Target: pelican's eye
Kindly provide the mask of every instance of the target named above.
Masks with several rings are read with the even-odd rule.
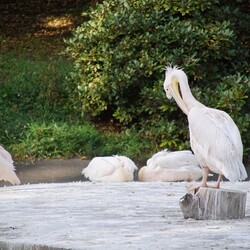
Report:
[[[165,88],[166,95],[168,99],[171,99],[172,97],[172,95],[170,90],[167,86],[167,88]]]

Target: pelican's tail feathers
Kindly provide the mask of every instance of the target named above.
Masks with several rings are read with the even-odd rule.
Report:
[[[225,173],[225,177],[231,182],[242,181],[246,179],[248,177],[245,167],[241,161],[236,161],[233,169],[235,170],[233,171],[232,171]]]
[[[1,175],[1,180],[10,182],[12,185],[17,185],[21,184],[21,182],[17,176],[14,171],[10,172],[9,172],[2,176]]]

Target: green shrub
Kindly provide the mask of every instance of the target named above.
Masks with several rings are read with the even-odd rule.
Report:
[[[224,109],[240,122],[239,127],[243,133],[245,148],[250,148],[249,143],[246,139],[250,137],[247,131],[250,123],[249,116],[249,107],[247,96],[249,96],[249,77],[243,75],[249,74],[248,54],[246,44],[246,36],[249,18],[244,12],[246,1],[186,0],[179,1],[167,0],[111,0],[105,1],[83,14],[88,20],[76,29],[75,33],[67,42],[67,53],[74,59],[74,71],[71,78],[78,84],[79,99],[81,99],[83,111],[93,117],[100,117],[107,116],[125,125],[138,124],[142,134],[148,136],[156,143],[176,149],[183,148],[187,143],[188,138],[186,124],[186,119],[175,104],[166,99],[162,86],[164,78],[164,67],[170,62],[183,67],[188,76],[193,93],[200,101],[212,107]]]
[[[100,149],[101,156],[102,155],[115,155],[113,154],[124,155],[130,157],[136,160],[142,161],[146,159],[151,156],[151,155],[157,151],[157,147],[153,147],[153,145],[149,140],[145,139],[146,137],[139,133],[138,132],[135,128],[131,128],[125,130],[120,133],[110,133],[103,135],[103,144]]]
[[[27,111],[35,117],[40,117],[42,112],[43,116],[47,112],[51,113],[55,111],[59,118],[60,113],[65,113],[65,108],[69,108],[69,99],[68,97],[70,92],[66,78],[67,74],[71,69],[71,64],[64,59],[50,60],[46,60],[30,58],[26,58],[25,55],[18,55],[10,53],[3,56],[2,60],[0,60],[2,89],[2,95],[0,96],[0,100],[5,106],[11,106],[14,111],[18,112]]]
[[[56,158],[65,158],[80,157],[91,158],[95,156],[118,155],[125,155],[137,160],[144,160],[156,151],[153,151],[149,142],[141,137],[135,129],[128,129],[120,133],[109,133],[102,135],[92,126],[87,124],[79,125],[81,124],[53,123],[42,123],[34,122],[27,125],[23,133],[23,138],[21,142],[17,143],[13,142],[8,148],[16,159]]]
[[[2,119],[0,125],[0,144],[10,151],[16,161],[27,159],[44,158],[60,158],[83,157],[89,158],[99,155],[113,155],[115,154],[126,155],[135,159],[144,159],[152,154],[152,150],[148,141],[140,136],[135,129],[129,129],[120,133],[114,132],[102,135],[91,125],[87,125],[78,107],[79,100],[75,99],[76,88],[74,90],[74,83],[67,78],[69,72],[72,67],[70,62],[62,58],[45,59],[37,55],[29,56],[25,53],[18,53],[15,51],[0,54],[0,78],[1,82],[0,103],[0,111]]]
[[[67,81],[67,74],[72,70],[72,66],[70,62],[62,58],[46,59],[37,56],[29,57],[25,54],[20,54],[15,51],[0,54],[0,80],[1,84],[0,99],[0,111],[1,115],[0,132],[0,145],[9,145],[14,142],[17,143],[22,140],[26,126],[35,121],[44,121],[48,122],[59,121],[70,121],[75,119],[76,116],[79,121],[79,117],[75,112],[77,104],[73,98],[76,92]]]
[[[88,156],[88,157],[96,155],[102,142],[102,140],[99,134],[92,126],[88,125],[75,125],[63,123],[53,123],[49,124],[41,123],[33,123],[28,125],[24,134],[24,138],[21,143],[10,145],[14,156],[18,158],[23,158],[20,156],[24,155],[28,158],[59,158],[64,157],[68,158],[78,156]]]

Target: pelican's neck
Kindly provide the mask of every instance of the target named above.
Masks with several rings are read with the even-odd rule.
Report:
[[[188,84],[188,80],[186,75],[183,71],[179,70],[178,71],[176,74],[176,77],[178,81],[180,86],[180,90],[181,92],[182,98],[184,102],[190,111],[194,106],[199,107],[204,107],[204,105],[195,99],[192,93]]]

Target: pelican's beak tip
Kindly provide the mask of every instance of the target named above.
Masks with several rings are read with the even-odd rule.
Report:
[[[168,94],[166,94],[166,96],[168,99],[172,99],[172,96]]]

